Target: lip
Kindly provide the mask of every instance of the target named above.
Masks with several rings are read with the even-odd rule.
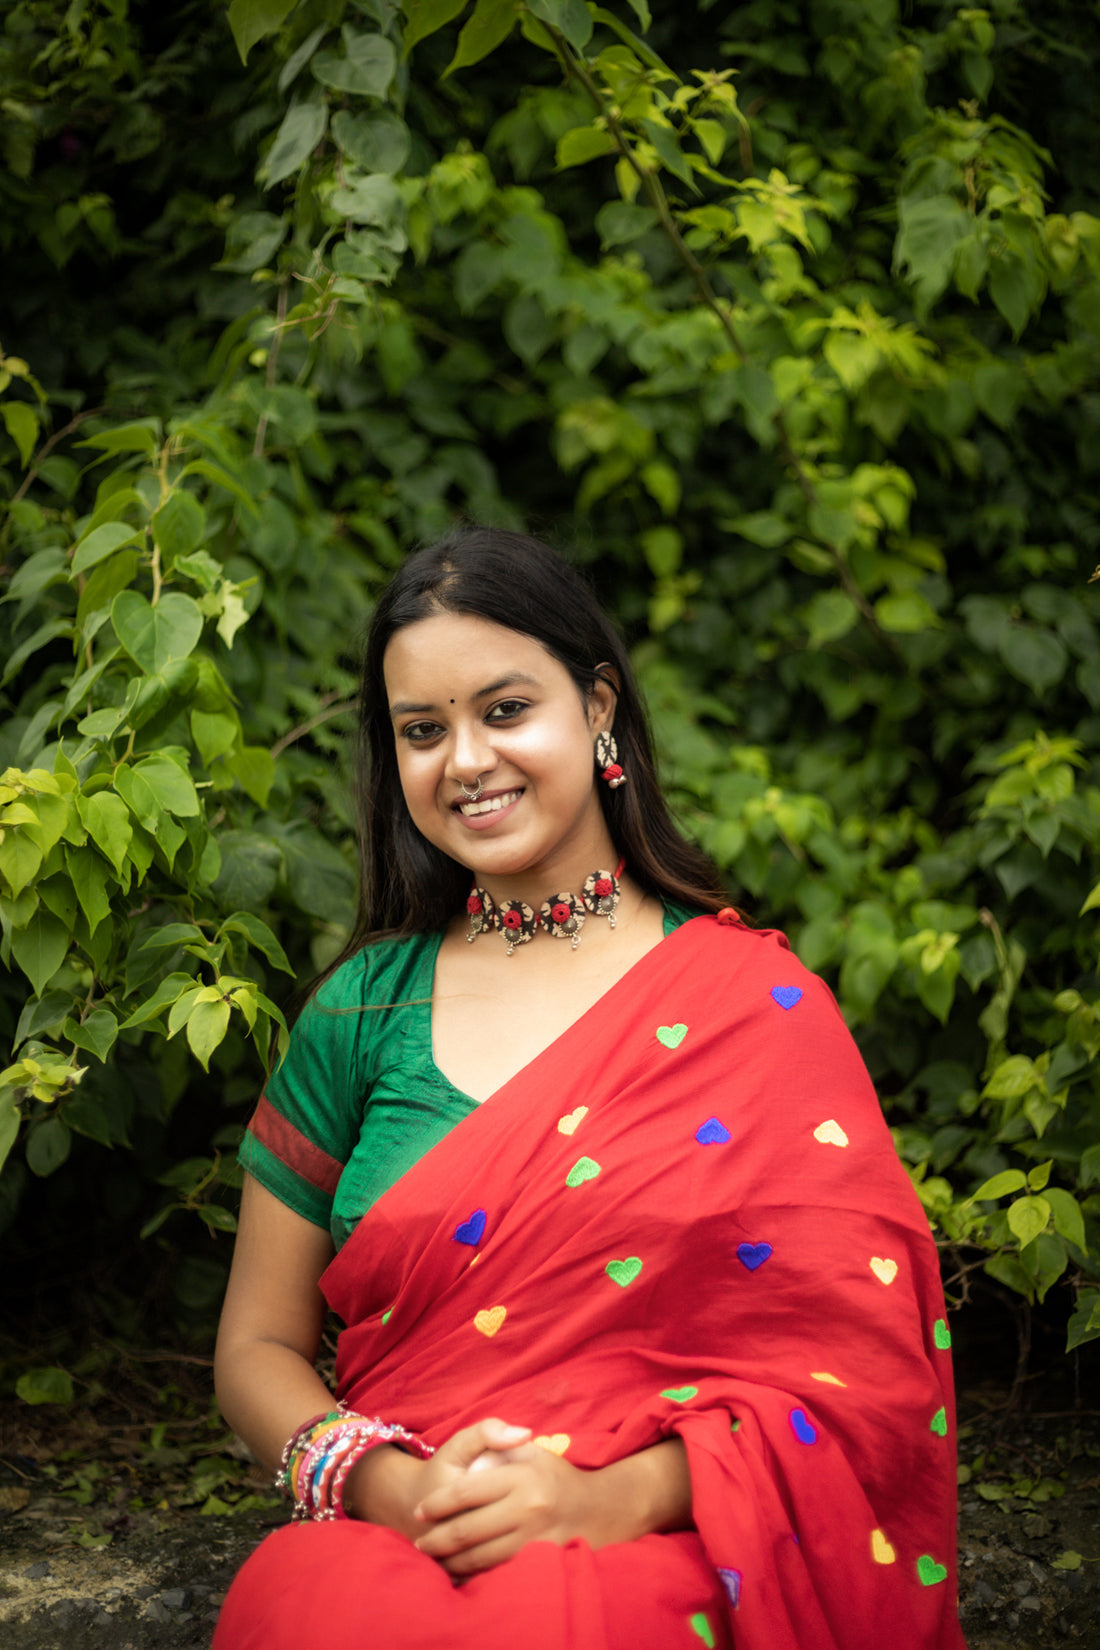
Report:
[[[512,791],[520,792],[511,803],[499,809],[483,814],[469,817],[460,812],[460,802],[465,799],[472,802],[473,798],[460,799],[452,805],[452,810],[465,828],[472,831],[484,831],[509,817],[522,798],[524,791],[519,787],[506,787],[493,791],[484,793],[475,800],[479,802],[491,801],[496,797],[508,795]]]

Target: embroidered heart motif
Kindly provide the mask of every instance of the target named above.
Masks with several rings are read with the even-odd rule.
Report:
[[[624,1288],[632,1282],[641,1272],[643,1263],[639,1257],[633,1256],[623,1260],[613,1260],[606,1265],[605,1270],[608,1276],[620,1286]]]
[[[793,1408],[789,1414],[789,1421],[793,1432],[800,1443],[810,1445],[817,1441],[817,1432],[802,1408]]]
[[[947,1431],[947,1421],[945,1408],[941,1407],[932,1418],[930,1422],[930,1430],[941,1437],[946,1437]]]
[[[941,1350],[948,1350],[952,1345],[951,1335],[945,1320],[937,1319],[934,1326],[934,1342],[936,1347]]]
[[[485,1229],[487,1216],[485,1209],[476,1209],[468,1219],[457,1226],[453,1235],[453,1240],[467,1245],[476,1247],[480,1241]]]
[[[727,1143],[731,1137],[730,1132],[717,1117],[711,1117],[700,1126],[695,1133],[695,1140],[702,1145]]]
[[[483,1309],[477,1312],[474,1321],[475,1327],[482,1333],[490,1338],[496,1334],[503,1324],[507,1315],[507,1309],[502,1306],[497,1306],[491,1309]]]
[[[659,1395],[675,1403],[685,1403],[697,1396],[699,1389],[691,1384],[680,1388],[665,1389]]]
[[[744,1242],[739,1244],[736,1252],[739,1260],[750,1272],[755,1271],[769,1259],[773,1252],[773,1247],[765,1242],[755,1244]]]
[[[740,1418],[732,1418],[730,1428],[731,1434],[737,1433],[740,1429],[742,1424]]]
[[[924,1554],[917,1559],[917,1571],[921,1583],[926,1586],[931,1586],[943,1582],[947,1576],[947,1568],[937,1563],[930,1555]]]
[[[540,1435],[533,1440],[534,1444],[546,1450],[559,1456],[565,1455],[571,1441],[570,1435],[560,1433],[552,1435]]]
[[[881,1529],[876,1528],[871,1533],[871,1549],[874,1562],[883,1565],[893,1564],[896,1560],[896,1552]]]
[[[741,1572],[732,1568],[719,1567],[717,1573],[722,1582],[732,1609],[737,1609],[739,1606],[742,1578]]]
[[[567,1186],[574,1188],[597,1177],[601,1171],[600,1165],[587,1156],[582,1156],[567,1174]]]
[[[574,1109],[574,1111],[560,1118],[557,1125],[558,1132],[567,1136],[571,1136],[579,1125],[588,1114],[589,1107],[582,1105]]]
[[[796,986],[776,986],[771,989],[770,994],[775,1002],[786,1011],[792,1009],[801,999],[803,994],[802,989]]]
[[[690,1617],[690,1625],[693,1630],[708,1648],[708,1650],[713,1650],[716,1642],[708,1617],[703,1612],[699,1612]]]
[[[842,1388],[846,1388],[847,1384],[832,1374],[827,1372],[813,1372],[810,1377],[817,1381],[833,1385]]]
[[[381,1322],[383,1326],[387,1324],[392,1314],[393,1308],[389,1309],[382,1315]]]
[[[667,1048],[673,1050],[679,1047],[687,1033],[688,1027],[683,1023],[678,1023],[673,1026],[662,1025],[657,1028],[656,1035],[659,1042]]]
[[[892,1259],[875,1256],[870,1262],[870,1267],[878,1279],[885,1285],[892,1284],[898,1272],[898,1263]]]
[[[848,1146],[849,1142],[848,1136],[835,1119],[828,1119],[815,1128],[813,1132],[815,1139],[824,1144],[831,1144],[843,1148]]]

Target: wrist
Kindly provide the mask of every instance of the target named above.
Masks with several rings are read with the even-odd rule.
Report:
[[[423,1529],[411,1516],[417,1499],[414,1488],[422,1463],[393,1444],[380,1444],[370,1450],[354,1464],[344,1488],[344,1510],[353,1518],[389,1527],[412,1538]]]

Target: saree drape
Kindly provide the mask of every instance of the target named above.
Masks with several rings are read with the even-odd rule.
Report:
[[[700,1645],[772,1650],[962,1650],[955,1605],[955,1441],[948,1330],[929,1225],[896,1156],[864,1066],[828,989],[793,958],[782,936],[698,917],[664,940],[555,1043],[439,1143],[371,1208],[323,1278],[324,1294],[345,1324],[338,1353],[338,1392],[355,1409],[400,1421],[436,1444],[489,1413],[525,1426],[579,1468],[597,1468],[677,1433],[688,1449],[695,1531],[597,1551],[540,1543],[460,1589],[398,1536],[362,1523],[286,1530],[269,1539],[237,1579],[219,1627],[218,1650],[283,1650],[314,1620],[322,1642],[359,1650],[536,1644],[551,1650],[697,1650]]]

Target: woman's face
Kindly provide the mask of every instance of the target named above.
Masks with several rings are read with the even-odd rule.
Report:
[[[606,864],[613,850],[596,791],[594,740],[613,718],[614,694],[600,682],[586,707],[567,669],[531,637],[470,615],[439,613],[395,632],[384,655],[384,673],[403,792],[414,824],[430,842],[467,867],[480,880],[537,874],[546,883],[541,895],[580,884],[590,871]],[[463,798],[462,785],[473,791],[480,777],[482,790],[476,803]]]

